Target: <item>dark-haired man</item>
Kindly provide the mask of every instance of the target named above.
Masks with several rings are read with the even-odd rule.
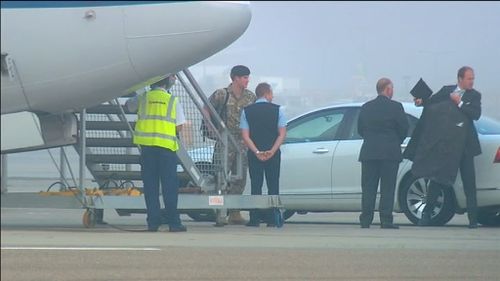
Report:
[[[208,99],[214,108],[222,108],[221,113],[221,117],[233,137],[239,146],[239,151],[230,146],[228,153],[228,164],[231,171],[236,175],[237,163],[237,153],[242,153],[243,163],[242,162],[243,170],[242,179],[229,182],[227,193],[229,194],[242,195],[246,184],[248,162],[245,152],[245,148],[242,140],[239,126],[240,122],[241,113],[244,107],[254,103],[256,99],[255,94],[247,89],[249,81],[250,71],[248,67],[241,65],[236,65],[231,69],[230,76],[232,81],[227,87],[216,90]],[[228,224],[234,224],[243,225],[247,222],[241,215],[239,210],[229,210]],[[221,142],[217,141],[215,145],[214,154],[214,163],[218,164],[222,163],[223,151],[223,147]],[[204,114],[206,118],[210,116],[208,109],[204,108]]]

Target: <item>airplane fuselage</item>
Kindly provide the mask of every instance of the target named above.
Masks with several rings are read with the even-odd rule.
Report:
[[[1,91],[1,114],[24,111],[48,113],[56,113],[76,111],[124,95],[130,87],[154,77],[176,72],[197,63],[223,49],[237,39],[248,27],[251,15],[248,3],[199,2],[153,2],[112,1],[20,2],[2,1],[1,18],[1,44],[2,60]]]

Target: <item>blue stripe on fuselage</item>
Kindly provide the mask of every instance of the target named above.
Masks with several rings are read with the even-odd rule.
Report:
[[[90,7],[117,6],[143,5],[152,4],[160,4],[182,2],[186,1],[1,1],[1,8],[67,8]]]

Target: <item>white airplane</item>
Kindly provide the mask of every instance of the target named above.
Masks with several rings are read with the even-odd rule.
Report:
[[[122,96],[133,86],[152,78],[178,72],[211,56],[229,45],[242,35],[250,23],[251,15],[249,3],[240,1],[186,2],[151,1],[1,1],[1,147],[2,153],[40,149],[74,143],[76,139],[76,119],[73,112]]]

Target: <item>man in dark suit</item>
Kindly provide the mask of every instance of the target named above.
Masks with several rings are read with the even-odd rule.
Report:
[[[241,114],[240,123],[242,138],[248,149],[249,172],[251,183],[251,195],[262,195],[263,178],[265,174],[269,195],[279,195],[279,181],[281,157],[279,149],[286,135],[286,126],[287,122],[282,108],[278,105],[272,103],[273,93],[271,86],[267,83],[260,83],[256,88],[257,101],[253,104],[245,107]],[[280,215],[275,209],[265,215],[268,226],[281,226],[281,217],[275,218],[276,214]],[[246,225],[252,227],[256,227],[260,225],[261,215],[257,210],[250,210],[250,220]]]
[[[358,121],[358,132],[364,139],[359,156],[359,160],[362,164],[362,212],[360,216],[360,223],[362,228],[368,228],[373,220],[375,204],[378,187],[380,181],[380,192],[381,196],[379,206],[381,228],[396,229],[400,227],[393,224],[393,216],[392,214],[396,181],[399,164],[402,160],[401,148],[400,146],[406,137],[408,130],[408,121],[401,103],[391,100],[393,95],[393,84],[388,78],[381,78],[377,83],[376,87],[378,95],[376,98],[364,104],[361,109]]]
[[[476,185],[474,161],[474,157],[482,153],[477,133],[473,121],[479,119],[481,115],[481,94],[473,88],[474,80],[474,72],[471,67],[465,66],[459,69],[457,75],[457,85],[444,86],[441,90],[432,96],[426,102],[416,98],[415,103],[418,105],[424,104],[424,105],[436,103],[447,99],[451,99],[465,116],[468,123],[465,144],[463,151],[460,151],[461,157],[459,166],[465,195],[469,222],[469,228],[477,228],[477,210]],[[422,218],[419,222],[419,225],[426,226],[431,224],[431,216],[441,189],[446,187],[432,180],[429,185],[426,205],[422,214]],[[415,138],[419,138],[417,125]]]

